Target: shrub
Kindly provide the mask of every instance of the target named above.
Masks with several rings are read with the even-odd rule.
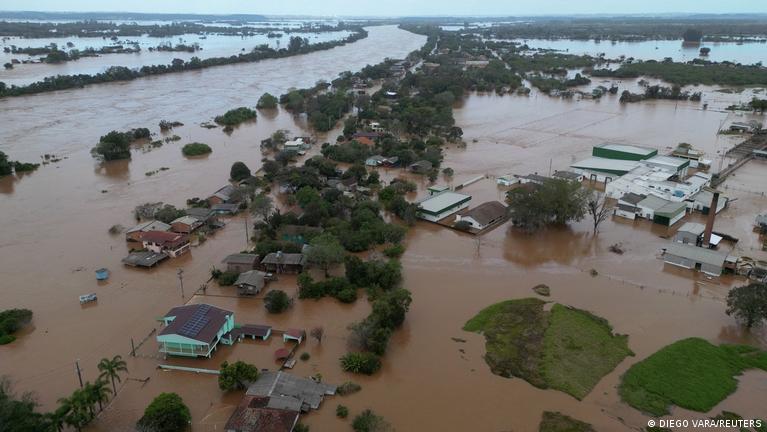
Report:
[[[184,145],[182,149],[183,156],[197,156],[211,153],[212,149],[207,144],[194,142],[196,143],[192,143]]]
[[[310,358],[311,357],[309,353],[308,352],[304,352],[300,355],[300,359],[303,361],[308,361]]]
[[[276,97],[267,92],[266,91],[259,99],[257,103],[257,108],[262,109],[272,109],[276,108],[279,101]]]
[[[280,313],[286,310],[290,305],[290,299],[284,291],[280,290],[272,290],[265,296],[264,305],[268,312],[273,313]]]
[[[361,386],[360,385],[350,381],[348,381],[337,387],[337,394],[343,396],[355,393],[361,390]]]
[[[404,253],[405,249],[405,247],[401,244],[397,244],[387,248],[383,250],[384,255],[390,258],[395,258],[399,257]]]
[[[340,418],[344,418],[348,417],[349,411],[347,407],[339,404],[336,409],[336,416]]]
[[[302,423],[297,423],[299,424],[296,424],[293,430],[293,432],[309,432],[310,430],[309,426],[306,425]]]
[[[240,107],[227,111],[225,114],[215,117],[214,121],[221,125],[229,126],[233,126],[248,120],[255,119],[257,115],[256,111],[246,107]]]
[[[372,410],[368,409],[356,416],[352,424],[352,427],[355,432],[382,432],[391,430],[391,426],[380,416],[375,414]]]
[[[217,280],[220,286],[230,286],[234,284],[239,276],[239,273],[235,271],[226,271],[221,273]]]
[[[349,352],[340,359],[342,369],[347,372],[364,374],[367,375],[371,375],[378,371],[382,365],[379,357],[373,353],[367,352]]]

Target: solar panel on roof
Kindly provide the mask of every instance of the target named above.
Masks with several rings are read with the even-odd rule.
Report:
[[[197,336],[202,329],[210,322],[209,318],[206,316],[211,307],[208,305],[202,304],[204,305],[199,305],[193,314],[189,319],[181,328],[178,333],[184,336],[193,338]]]

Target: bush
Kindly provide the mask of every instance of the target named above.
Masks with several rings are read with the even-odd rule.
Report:
[[[239,276],[239,273],[235,271],[225,271],[219,275],[217,280],[220,286],[230,286],[234,284]]]
[[[310,430],[309,426],[306,425],[302,423],[297,423],[299,424],[296,424],[293,430],[293,432],[309,432]]]
[[[265,296],[264,303],[265,307],[269,313],[280,313],[286,310],[290,305],[290,299],[284,291],[280,290],[272,290]]]
[[[348,381],[337,387],[337,394],[343,396],[355,393],[361,390],[361,386],[351,381]]]
[[[371,375],[378,371],[382,365],[379,357],[373,353],[367,352],[349,352],[340,359],[342,369],[347,372],[364,374],[367,375]]]
[[[267,92],[262,95],[259,99],[257,103],[257,109],[272,109],[276,108],[279,101],[276,97]]]
[[[384,255],[390,258],[395,258],[399,257],[404,253],[405,249],[405,248],[402,244],[398,244],[387,248],[383,251]]]
[[[336,409],[336,416],[340,418],[344,418],[348,417],[349,411],[347,407],[339,404]]]
[[[256,111],[246,107],[240,107],[227,111],[225,114],[215,117],[214,121],[221,125],[229,126],[233,126],[248,120],[255,119],[257,115]]]
[[[189,409],[183,402],[182,398],[175,393],[160,393],[147,407],[143,415],[136,425],[139,431],[146,432],[181,432],[187,430],[191,420],[191,415]]]
[[[304,352],[300,355],[300,359],[303,361],[308,361],[310,358],[311,357],[309,353],[308,352]]]
[[[376,415],[372,410],[368,409],[356,416],[352,424],[352,427],[355,432],[382,432],[391,430],[391,426],[380,416]]]
[[[211,153],[212,149],[207,144],[194,142],[196,143],[192,143],[184,145],[182,149],[183,156],[197,156]]]

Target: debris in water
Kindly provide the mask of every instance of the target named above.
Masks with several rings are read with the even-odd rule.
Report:
[[[546,297],[550,296],[550,287],[544,284],[539,284],[532,288],[533,291],[538,294],[542,296],[546,296]]]

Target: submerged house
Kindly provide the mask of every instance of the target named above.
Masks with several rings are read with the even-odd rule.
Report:
[[[255,383],[250,386],[224,427],[224,432],[289,432],[293,430],[298,421],[300,414],[314,409],[318,409],[325,396],[336,394],[336,386],[323,383],[310,379],[302,378],[280,371],[266,371],[261,373]]]
[[[171,229],[173,232],[180,233],[189,234],[198,228],[203,225],[203,221],[188,215],[179,217],[171,222]]]
[[[664,255],[664,261],[669,264],[689,269],[693,269],[701,271],[712,276],[718,276],[722,273],[729,258],[727,253],[683,243],[672,242],[666,247]]]
[[[472,197],[470,195],[466,195],[448,190],[429,196],[418,202],[419,217],[432,222],[437,222],[465,208],[467,208]]]
[[[686,214],[687,207],[685,202],[672,202],[653,195],[649,195],[641,201],[636,204],[640,211],[639,215],[656,223],[667,226],[671,226],[683,218]]]
[[[259,259],[259,255],[253,254],[238,253],[229,255],[221,262],[227,266],[227,271],[242,273],[256,269],[260,260]]]
[[[160,221],[154,220],[141,223],[131,228],[126,231],[126,241],[141,241],[141,236],[145,233],[151,231],[170,231],[171,225],[165,223]]]
[[[431,162],[427,160],[421,160],[414,163],[409,166],[410,171],[417,173],[426,173],[431,170],[433,166]]]
[[[234,341],[223,336],[235,328],[234,313],[229,311],[205,304],[194,304],[173,308],[161,319],[165,325],[156,338],[160,346],[160,352],[169,355],[192,357],[210,357],[212,353],[220,342],[230,344]]]
[[[208,198],[208,202],[212,205],[218,204],[229,203],[235,201],[235,195],[236,189],[233,185],[229,184],[229,185],[224,186],[218,190],[212,195]]]
[[[481,230],[507,219],[508,215],[506,206],[498,201],[489,201],[478,206],[462,214],[456,215],[456,223],[461,222],[466,222],[472,229]]]
[[[281,251],[269,254],[262,259],[261,265],[264,270],[275,273],[300,273],[306,264],[306,256],[301,253],[284,253]]]
[[[642,201],[646,198],[646,195],[631,193],[627,193],[620,197],[616,206],[614,209],[614,215],[633,220],[641,213],[641,209],[638,207],[638,203]]]
[[[254,296],[261,292],[265,285],[265,273],[255,270],[250,270],[240,274],[234,284],[237,288],[237,292],[239,296]]]
[[[189,251],[190,247],[188,236],[180,233],[157,231],[151,231],[141,234],[141,240],[144,248],[155,253],[164,253],[173,258],[177,257]]]

